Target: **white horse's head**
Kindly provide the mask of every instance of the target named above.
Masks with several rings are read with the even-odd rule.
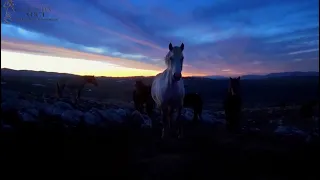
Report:
[[[167,55],[166,54],[165,62],[168,68],[166,69],[169,70],[171,76],[174,81],[178,81],[181,79],[182,75],[182,69],[184,57],[183,52],[184,48],[184,44],[183,43],[179,46],[181,47],[175,46],[173,48],[173,46],[170,42],[169,47],[169,51]]]

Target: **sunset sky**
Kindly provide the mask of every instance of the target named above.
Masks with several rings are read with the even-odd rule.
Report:
[[[115,1],[103,0],[13,0],[15,11],[2,7],[1,14],[1,68],[37,70],[78,74],[90,74],[102,76],[145,76],[154,75],[165,69],[164,57],[168,51],[168,45],[171,41],[175,45],[185,44],[184,57],[184,75],[215,75],[234,76],[248,74],[264,74],[273,72],[294,71],[318,71],[319,67],[319,0],[119,0]],[[44,15],[45,20],[27,19],[28,12],[39,12],[41,8],[47,10]],[[7,24],[4,19],[6,11],[11,15],[11,21]],[[1,0],[2,5],[9,0]]]

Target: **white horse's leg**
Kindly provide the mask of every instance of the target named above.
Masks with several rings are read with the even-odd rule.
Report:
[[[181,117],[182,107],[179,107],[177,113],[178,111],[177,119],[176,120],[178,128],[178,137],[179,139],[183,137],[183,123],[181,119]]]
[[[161,135],[162,139],[163,139],[167,137],[169,126],[169,121],[168,123],[169,117],[169,111],[168,107],[163,107],[161,108],[162,112],[162,121],[163,125],[162,132],[162,137]]]

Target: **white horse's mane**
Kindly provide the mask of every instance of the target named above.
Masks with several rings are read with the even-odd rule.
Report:
[[[172,51],[168,51],[168,52],[164,58],[165,62],[165,63],[168,67],[170,58],[174,53],[173,52],[179,52],[179,51],[177,51],[178,47],[180,51],[180,48],[181,47],[175,46],[173,50]],[[182,58],[184,56],[182,51],[179,53],[181,53]]]
[[[169,62],[171,55],[172,57],[172,53],[170,50],[166,55],[164,59],[165,61],[165,63],[168,67],[168,60]]]

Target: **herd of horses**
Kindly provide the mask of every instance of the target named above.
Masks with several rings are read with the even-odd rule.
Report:
[[[152,99],[151,92],[151,85],[145,85],[141,80],[137,80],[135,83],[135,88],[133,92],[133,98],[135,109],[142,113],[146,113],[149,115],[151,115],[155,106],[154,100]],[[198,121],[202,119],[202,108],[203,104],[201,96],[197,93],[186,93],[184,97],[183,103],[183,107],[192,108],[194,112],[193,121],[193,122],[197,123]]]
[[[229,81],[229,86],[227,95],[224,102],[224,109],[226,117],[226,125],[227,129],[231,132],[236,132],[239,128],[239,124],[241,117],[242,101],[241,96],[239,91],[240,89],[240,77],[236,78],[232,78],[230,77]],[[141,80],[137,80],[135,84],[135,88],[133,92],[133,98],[135,109],[142,113],[146,113],[149,115],[151,115],[156,105],[152,97],[151,92],[151,85],[145,85]],[[184,95],[183,104],[183,108],[193,108],[193,123],[198,124],[202,119],[203,101],[201,97],[198,93],[188,93]]]
[[[201,96],[197,93],[185,93],[185,89],[182,77],[182,72],[184,57],[183,53],[184,49],[184,45],[183,43],[179,46],[173,46],[170,42],[168,50],[169,50],[164,59],[167,67],[164,71],[155,76],[151,85],[145,85],[142,81],[138,80],[136,81],[133,93],[133,99],[135,108],[142,113],[146,112],[150,116],[153,112],[154,108],[157,108],[161,110],[162,122],[163,126],[162,131],[162,138],[168,137],[169,132],[172,132],[172,123],[176,123],[175,125],[178,138],[183,137],[183,130],[180,116],[183,108],[186,107],[192,108],[194,112],[193,122],[196,123],[202,120],[202,115],[203,102]],[[224,103],[224,107],[226,122],[226,128],[231,132],[237,132],[240,127],[241,112],[242,106],[242,101],[240,91],[240,77],[234,78],[229,77],[229,88]],[[79,76],[81,77],[76,79],[64,78],[60,79],[57,83],[57,93],[60,98],[64,89],[68,88],[76,91],[76,99],[80,98],[81,91],[86,83],[89,83],[98,86],[98,84],[94,76]],[[176,111],[177,113],[176,119],[172,121],[173,115]]]

